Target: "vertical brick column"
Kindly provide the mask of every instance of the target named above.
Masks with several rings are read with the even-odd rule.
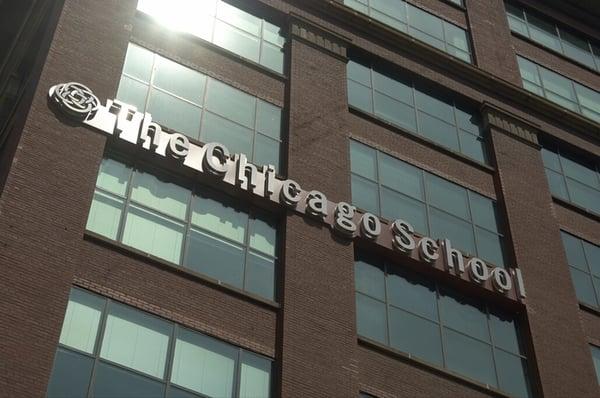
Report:
[[[352,244],[341,244],[328,228],[319,223],[290,213],[287,219],[286,231],[283,310],[280,322],[281,382],[281,397],[357,397],[354,358],[356,343],[354,308],[353,254]],[[344,126],[347,112],[345,47],[343,39],[297,17],[291,16],[291,62],[287,104],[289,108],[289,148],[288,177],[297,181],[305,189],[317,189],[326,194],[329,199],[337,201],[350,199],[348,139]]]
[[[570,276],[559,232],[559,227],[553,213],[551,195],[546,180],[535,127],[495,107],[484,105],[483,111],[490,136],[497,168],[497,188],[507,216],[509,229],[513,244],[515,259],[522,272],[527,293],[526,306],[535,357],[537,361],[540,380],[543,386],[543,397],[583,397],[597,396],[598,392],[590,353],[578,314],[578,303]]]
[[[84,127],[75,127],[67,120],[54,114],[48,107],[47,91],[54,84],[75,81],[88,85],[102,101],[115,95],[129,35],[125,27],[135,11],[135,1],[66,0],[7,179],[0,203],[0,316],[3,320],[0,324],[0,397],[41,397],[45,395],[75,267],[84,259],[74,248],[81,243],[99,164],[106,139]]]
[[[487,0],[485,1],[467,1],[467,16],[478,67],[512,83],[521,86],[521,80],[514,49],[512,45],[512,39],[503,0]]]

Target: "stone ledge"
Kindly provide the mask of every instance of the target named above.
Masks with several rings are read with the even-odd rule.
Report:
[[[538,138],[539,126],[536,125],[496,106],[486,102],[484,102],[480,109],[484,123],[484,128],[488,129],[493,128],[497,129],[515,138],[539,149],[541,147]]]
[[[296,14],[290,13],[290,33],[291,37],[299,39],[320,49],[324,50],[345,61],[347,60],[347,49],[351,40],[317,25],[310,21]]]

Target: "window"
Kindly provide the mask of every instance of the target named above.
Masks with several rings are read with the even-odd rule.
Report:
[[[529,397],[527,363],[519,333],[518,321],[514,317],[462,296],[437,284],[400,270],[397,266],[358,254],[355,264],[356,303],[357,313],[357,331],[360,336],[406,353],[430,364],[445,368],[479,382],[502,390],[515,397]]]
[[[412,224],[418,233],[436,238],[449,238],[454,246],[469,254],[475,255],[498,266],[505,266],[505,258],[503,246],[504,239],[500,226],[500,221],[494,201],[367,146],[352,140],[350,144],[351,159],[352,200],[355,205],[364,210],[383,217],[389,220],[402,219]]]
[[[582,85],[522,57],[518,56],[518,61],[524,88],[557,104],[572,111],[576,112],[597,122],[600,122],[600,92],[588,88]]]
[[[578,157],[567,154],[560,151],[558,145],[551,145],[545,144],[541,152],[546,174],[552,195],[559,198],[577,205],[589,211],[600,214],[600,170],[599,165],[592,162],[586,162],[582,157]]]
[[[200,186],[190,189],[169,180],[164,180],[147,171],[107,158],[102,161],[96,184],[96,188],[87,223],[88,230],[172,263],[177,264],[225,283],[271,300],[275,297],[274,284],[276,264],[276,229],[274,221],[250,209],[236,205],[234,201]]]
[[[600,247],[592,244],[565,232],[561,231],[561,235],[567,258],[570,269],[571,275],[576,292],[579,301],[590,306],[600,308]]]
[[[557,25],[551,21],[537,16],[516,5],[506,4],[506,8],[509,25],[512,31],[528,38],[545,47],[558,52],[569,58],[597,71],[600,71],[600,47],[578,34],[574,34]]]
[[[438,17],[412,5],[402,0],[344,0],[345,5],[388,25],[466,62],[472,63],[469,39],[465,30]]]
[[[129,44],[121,79],[117,95],[118,99],[135,106],[141,111],[149,112],[157,123],[203,142],[218,142],[228,147],[233,153],[245,153],[250,160],[259,165],[272,164],[280,172],[281,144],[281,108],[268,103],[214,79],[162,57],[134,44]]]
[[[411,81],[391,76],[359,63],[350,60],[347,66],[348,99],[349,105],[424,137],[452,150],[463,154],[482,163],[487,163],[483,133],[478,118],[473,112],[458,104],[454,100],[436,95],[427,90],[418,87]]]
[[[598,382],[600,385],[600,348],[592,345],[590,345],[591,352],[594,365]]]
[[[167,4],[162,0],[138,0],[137,10],[149,15],[168,28],[188,33],[207,41],[279,73],[283,73],[284,63],[284,49],[285,39],[279,27],[263,19],[257,17],[221,0],[203,0],[199,1],[181,0],[172,0]]]
[[[266,358],[143,312],[74,287],[71,292],[47,393],[47,398],[82,397],[113,397],[117,398],[154,397],[224,397],[254,398],[270,396],[272,361]]]

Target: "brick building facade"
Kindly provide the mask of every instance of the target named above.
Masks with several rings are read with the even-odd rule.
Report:
[[[34,73],[37,81],[12,118],[1,150],[0,235],[0,395],[8,397],[66,396],[305,397],[599,397],[600,353],[600,74],[600,12],[594,3],[484,0],[231,0],[184,2],[66,0],[50,10]],[[185,168],[183,161],[123,140],[123,126],[107,136],[64,114],[47,92],[54,85],[76,81],[90,88],[102,104],[114,98],[148,112],[167,134],[184,134],[194,146],[216,141],[229,148],[231,165],[242,152],[264,173],[270,163],[279,179],[271,196]],[[327,196],[326,215],[311,215],[306,196],[313,189]],[[345,217],[355,228],[338,225],[342,201],[356,206],[356,215]],[[295,182],[287,194],[302,201],[287,203],[285,178]],[[446,239],[462,252],[453,257]]]

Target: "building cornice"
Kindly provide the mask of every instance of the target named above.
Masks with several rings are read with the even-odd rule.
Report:
[[[347,49],[351,40],[336,33],[320,26],[294,13],[290,13],[290,32],[291,36],[327,52],[341,59],[345,62],[347,59]]]
[[[388,46],[422,59],[425,63],[434,64],[439,68],[486,93],[491,93],[495,96],[500,96],[507,101],[521,107],[527,111],[532,111],[571,131],[576,131],[600,141],[600,124],[593,121],[581,115],[561,107],[542,97],[532,94],[521,87],[470,64],[461,61],[421,41],[388,26],[348,7],[336,0],[302,0],[302,6],[310,7],[316,12],[323,14],[346,25],[350,25],[367,33],[369,36],[384,40]]]
[[[502,132],[538,149],[540,148],[538,138],[539,126],[532,123],[490,103],[484,102],[480,109],[484,122],[484,128],[488,129],[493,128]]]

